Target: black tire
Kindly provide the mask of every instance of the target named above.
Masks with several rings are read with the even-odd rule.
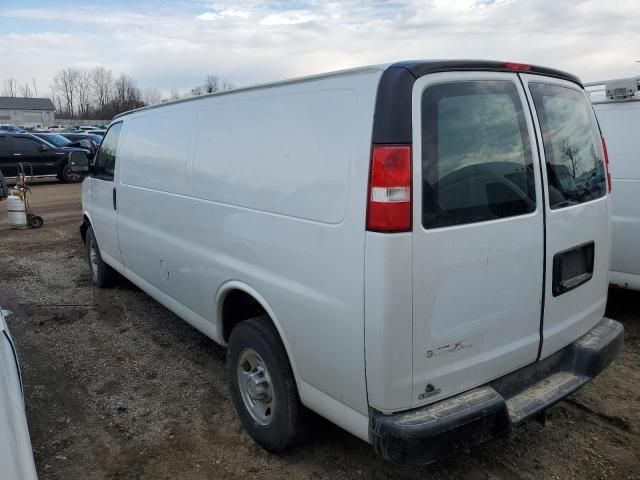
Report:
[[[65,183],[77,183],[82,181],[82,175],[72,172],[70,166],[67,162],[60,171],[59,179]]]
[[[29,219],[29,225],[33,228],[35,229],[40,228],[43,226],[44,222],[43,218],[39,216],[35,215],[30,215],[28,221]]]
[[[103,261],[95,237],[92,227],[89,227],[86,234],[86,244],[89,267],[89,271],[93,282],[98,288],[108,288],[114,284],[116,273],[112,268]],[[93,249],[94,256],[92,260],[92,251]]]
[[[233,403],[244,428],[256,443],[266,450],[273,452],[280,452],[300,441],[304,430],[304,408],[300,402],[296,385],[285,349],[277,332],[267,317],[262,316],[240,322],[232,331],[228,344],[227,357],[227,370]],[[240,390],[238,375],[238,363],[242,353],[250,350],[255,351],[263,361],[270,377],[273,396],[275,401],[269,424],[265,425],[255,420],[247,406]]]

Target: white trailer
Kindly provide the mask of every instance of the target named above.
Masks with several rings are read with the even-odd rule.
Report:
[[[611,285],[640,291],[640,145],[639,141],[640,131],[640,77],[586,83],[585,86],[593,105],[606,145],[611,163],[612,187],[612,210],[613,224],[610,281]]]

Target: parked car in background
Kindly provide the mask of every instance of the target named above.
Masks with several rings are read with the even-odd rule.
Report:
[[[19,163],[28,163],[32,165],[34,176],[55,176],[63,182],[77,182],[81,180],[82,176],[72,172],[68,164],[69,152],[80,150],[90,155],[90,150],[67,146],[56,146],[32,134],[26,133],[14,133],[0,131],[0,169],[6,177],[15,177],[18,172]]]
[[[102,141],[103,136],[88,133],[68,132],[62,132],[59,134],[72,141],[75,141],[83,139],[89,139],[98,144]]]
[[[65,131],[66,127],[62,125],[53,125],[48,127],[48,131],[53,132],[60,132]]]
[[[25,130],[15,125],[11,124],[0,124],[0,131],[5,132],[19,133],[23,133]]]
[[[49,133],[35,132],[33,135],[46,141],[58,147],[69,147],[82,148],[88,150],[93,156],[97,149],[98,143],[90,137],[79,134],[81,138],[71,139],[62,133]]]
[[[640,135],[640,77],[586,83],[603,136],[606,141],[607,151],[612,165],[611,172],[613,188],[612,199],[612,214],[613,222],[610,281],[612,285],[640,291],[640,145],[639,141]]]
[[[605,157],[593,110],[578,78],[570,74],[538,66],[488,61],[435,60],[366,67],[205,96],[139,109],[117,116],[109,128],[92,165],[74,162],[79,171],[91,170],[82,187],[82,238],[86,241],[89,270],[96,286],[106,288],[118,272],[218,343],[226,346],[231,398],[244,428],[257,443],[269,451],[281,451],[301,438],[305,406],[373,445],[378,454],[393,461],[423,463],[513,429],[540,413],[599,374],[619,353],[623,338],[622,324],[603,317],[607,300],[611,223]],[[589,171],[590,189],[578,188],[578,175]]]
[[[31,443],[27,423],[20,370],[15,347],[7,325],[5,316],[9,313],[0,307],[0,426],[0,462],[2,478],[26,480],[37,478]]]
[[[99,136],[102,137],[104,137],[106,130],[102,129],[98,129],[96,130],[90,130],[86,131],[86,133]]]

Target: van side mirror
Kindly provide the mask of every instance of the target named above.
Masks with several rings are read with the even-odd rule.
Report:
[[[70,168],[73,173],[85,173],[89,172],[89,159],[86,153],[81,151],[74,151],[69,154],[69,164]]]

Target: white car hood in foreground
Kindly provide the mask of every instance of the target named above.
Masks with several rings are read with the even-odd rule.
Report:
[[[0,309],[0,470],[0,477],[8,479],[36,479],[37,477],[26,418],[19,370],[13,344],[4,317],[4,312]]]

